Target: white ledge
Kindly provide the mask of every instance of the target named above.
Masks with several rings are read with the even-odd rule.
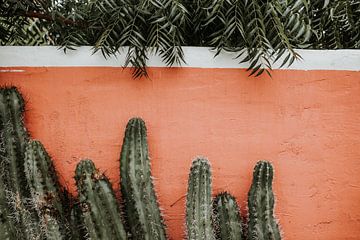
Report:
[[[68,51],[66,54],[61,50],[54,46],[40,46],[36,47],[26,46],[0,46],[0,67],[76,67],[80,66],[97,67],[121,67],[125,64],[126,48],[122,49],[123,54],[113,57],[105,59],[102,55],[100,51],[93,55],[92,47],[86,46],[79,47],[74,51]],[[360,71],[360,50],[297,50],[303,59],[295,62],[288,68],[283,69],[304,70],[339,70]],[[238,64],[239,60],[235,59],[236,54],[223,52],[214,58],[214,51],[205,47],[183,47],[186,64],[182,64],[181,67],[206,68],[246,68],[250,65],[247,63]],[[159,56],[155,56],[151,55],[147,63],[148,67],[166,67],[166,65]],[[277,64],[272,67],[279,70],[279,65],[283,61],[279,60]],[[177,64],[172,67],[178,67]]]

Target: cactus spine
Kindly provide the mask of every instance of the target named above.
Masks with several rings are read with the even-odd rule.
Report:
[[[78,190],[80,204],[82,213],[83,221],[89,236],[93,240],[100,240],[104,239],[115,240],[126,240],[127,236],[121,221],[120,211],[117,205],[116,199],[111,186],[107,178],[98,172],[91,160],[83,160],[76,166],[76,173],[75,177]]]
[[[0,208],[8,207],[9,211],[6,216],[9,220],[10,215],[16,229],[17,237],[20,239],[36,239],[39,237],[40,233],[37,222],[38,220],[34,210],[29,206],[30,192],[26,180],[24,169],[24,157],[25,145],[28,140],[29,136],[23,123],[24,102],[22,97],[15,87],[5,88],[0,90],[0,126],[1,146],[2,150],[0,159],[2,176],[2,182],[4,185],[1,195],[5,193],[5,197],[7,200],[7,206],[1,206]]]
[[[248,234],[248,240],[280,240],[281,237],[278,225],[274,216],[274,195],[272,190],[273,168],[269,162],[265,161],[259,161],[256,165],[253,174],[253,180],[248,196],[249,217],[249,221],[248,225],[249,229]]]
[[[130,119],[127,125],[123,144],[120,159],[121,185],[122,196],[125,203],[125,209],[127,222],[133,239],[142,240],[162,240],[166,239],[166,235],[165,228],[157,200],[152,181],[149,158],[145,123],[142,119],[136,118]]]
[[[234,197],[228,193],[224,192],[217,195],[215,198],[213,206],[214,206],[214,220],[216,228],[216,235],[217,239],[226,240],[243,240],[242,233],[242,229],[240,213],[239,208]]]
[[[62,197],[61,188],[54,168],[51,159],[40,142],[30,140],[27,144],[25,154],[25,171],[33,202],[36,210],[37,210],[40,221],[41,227],[47,239],[52,240],[59,240],[66,239],[66,231],[69,227],[66,223],[65,209],[62,204],[63,200]]]
[[[188,189],[186,203],[186,215],[187,237],[188,240],[211,240],[215,239],[214,234],[212,223],[212,204],[211,193],[212,189],[211,184],[211,173],[210,166],[207,160],[203,158],[199,158],[194,160],[191,167],[190,172],[188,184]]]

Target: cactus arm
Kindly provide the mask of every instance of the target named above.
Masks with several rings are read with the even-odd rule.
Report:
[[[66,220],[65,211],[62,204],[62,194],[55,170],[52,164],[52,161],[44,148],[40,142],[31,140],[26,144],[25,161],[25,171],[35,208],[37,210],[44,235],[50,240],[61,240],[65,238],[68,225]]]
[[[214,234],[212,223],[212,212],[211,189],[211,175],[210,166],[207,160],[202,158],[197,158],[193,163],[191,168],[189,177],[187,198],[186,205],[186,217],[187,235],[187,239],[192,240],[210,240],[215,239]]]
[[[214,202],[214,220],[216,227],[216,235],[217,239],[226,240],[243,240],[242,233],[242,227],[240,213],[239,208],[234,197],[228,193],[224,192],[226,193],[221,193],[216,196]]]
[[[166,240],[166,235],[165,228],[157,200],[152,181],[146,133],[146,129],[144,121],[138,118],[132,118],[127,125],[120,157],[121,188],[123,200],[125,204],[126,217],[133,239],[150,240]]]
[[[103,175],[99,174],[91,160],[83,160],[77,165],[76,172],[76,181],[78,189],[79,198],[83,220],[82,221],[86,228],[90,238],[94,240],[111,239],[126,240],[127,236],[121,221],[121,215],[111,186],[107,178]]]
[[[274,216],[274,195],[272,190],[273,168],[269,162],[265,161],[259,161],[255,167],[253,175],[253,181],[248,195],[249,217],[249,226],[248,239],[251,240],[280,240],[281,236],[278,225]]]

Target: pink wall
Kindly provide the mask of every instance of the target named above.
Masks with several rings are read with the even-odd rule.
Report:
[[[117,191],[119,180],[119,156],[125,125],[130,117],[141,116],[147,123],[153,174],[156,179],[156,188],[165,216],[171,239],[181,239],[183,235],[185,194],[189,169],[192,159],[199,155],[207,156],[212,163],[213,175],[213,194],[226,190],[235,195],[244,213],[247,193],[250,187],[253,167],[259,159],[271,160],[275,169],[274,190],[277,197],[276,213],[282,227],[285,239],[296,240],[310,239],[319,240],[359,239],[360,231],[360,71],[311,71],[275,70],[272,79],[264,75],[256,79],[248,78],[245,71],[236,69],[150,68],[150,79],[132,80],[130,71],[119,68],[91,67],[22,68],[24,72],[0,72],[0,83],[18,86],[27,100],[26,123],[34,138],[41,140],[52,156],[63,183],[75,192],[73,176],[76,163],[83,158],[91,158],[101,170],[109,176]]]

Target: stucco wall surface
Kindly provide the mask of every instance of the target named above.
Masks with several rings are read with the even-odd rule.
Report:
[[[192,159],[199,155],[206,156],[211,161],[213,173],[213,194],[227,190],[235,195],[245,215],[247,194],[251,183],[253,167],[258,160],[269,159],[275,167],[274,191],[277,197],[276,212],[284,233],[284,240],[359,240],[360,233],[360,71],[327,71],[274,70],[272,79],[264,75],[256,79],[247,77],[247,73],[242,69],[150,68],[150,79],[132,80],[130,70],[111,67],[1,67],[0,72],[0,85],[16,85],[27,100],[26,124],[33,137],[42,141],[54,160],[62,182],[75,193],[73,176],[75,167],[81,158],[90,158],[110,178],[116,190],[119,190],[119,157],[125,126],[130,117],[139,116],[146,120],[153,173],[156,180],[155,185],[165,217],[171,239],[181,239],[184,235],[184,209],[188,174]]]

